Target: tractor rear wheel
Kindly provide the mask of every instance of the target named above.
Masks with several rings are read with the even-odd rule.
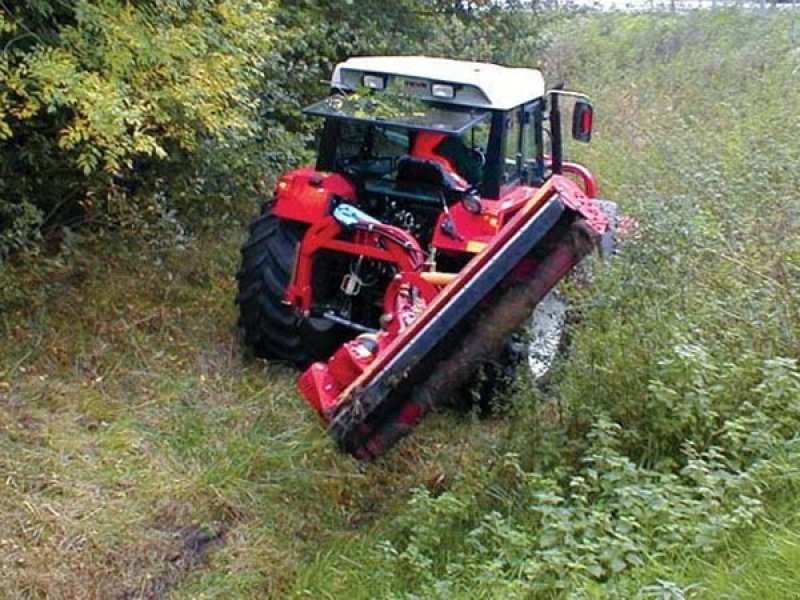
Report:
[[[564,350],[564,339],[567,322],[568,300],[557,288],[550,291],[535,308],[530,320],[528,330],[529,345],[528,350],[528,365],[534,380],[542,380],[550,371],[559,353]],[[595,199],[595,202],[609,220],[609,229],[603,234],[598,243],[598,250],[602,263],[607,265],[617,251],[618,247],[617,231],[620,219],[620,212],[617,203],[607,200]],[[587,258],[577,266],[571,277],[583,286],[590,285],[594,277],[593,261]]]
[[[567,298],[555,288],[548,293],[536,306],[528,323],[526,332],[514,335],[506,343],[500,357],[483,365],[470,387],[472,401],[477,398],[481,412],[485,414],[498,407],[502,408],[503,399],[518,376],[518,366],[524,362],[526,353],[528,366],[534,381],[543,381],[550,372],[557,357],[564,350],[568,305]],[[620,218],[619,206],[614,202],[603,200],[595,200],[610,222],[609,230],[599,239],[598,250],[603,262],[608,262],[618,250],[617,229]],[[591,283],[593,277],[591,261],[587,260],[577,266],[578,277],[587,281],[585,285]],[[527,352],[523,347],[527,339]]]
[[[239,325],[243,332],[244,342],[256,356],[302,368],[327,355],[330,345],[327,339],[332,332],[331,324],[324,321],[299,319],[290,307],[282,302],[292,274],[297,249],[303,234],[303,228],[301,224],[281,219],[266,211],[251,223],[248,241],[241,248],[241,267],[237,275],[238,285],[237,303],[239,308]]]

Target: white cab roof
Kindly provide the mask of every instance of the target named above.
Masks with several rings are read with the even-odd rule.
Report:
[[[507,110],[544,95],[544,82],[540,71],[534,69],[506,67],[488,63],[472,62],[422,56],[372,56],[351,58],[336,66],[332,82],[334,87],[354,88],[360,85],[362,74],[384,74],[433,82],[464,86],[464,93],[457,93],[453,103],[500,110]]]

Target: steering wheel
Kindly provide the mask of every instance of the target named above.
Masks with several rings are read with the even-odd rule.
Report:
[[[473,146],[471,149],[471,153],[473,157],[478,164],[480,168],[484,167],[486,163],[486,157],[485,153],[481,147],[477,146]]]

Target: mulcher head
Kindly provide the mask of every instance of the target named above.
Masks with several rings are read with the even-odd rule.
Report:
[[[440,398],[446,397],[469,380],[478,365],[499,355],[506,339],[523,325],[541,299],[594,247],[609,224],[603,212],[570,180],[554,174],[496,235],[495,239],[463,269],[404,327],[392,328],[347,342],[325,363],[315,363],[299,379],[300,392],[328,424],[330,432],[342,450],[361,460],[374,460],[412,430]]]

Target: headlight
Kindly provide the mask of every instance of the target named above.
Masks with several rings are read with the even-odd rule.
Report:
[[[450,99],[454,98],[455,93],[455,89],[453,85],[437,84],[433,84],[431,90],[432,95],[437,98],[443,98]]]
[[[469,190],[463,197],[462,201],[464,206],[467,211],[473,214],[482,214],[482,205],[480,197],[476,190]]]
[[[375,90],[383,90],[386,85],[386,81],[385,76],[377,75],[364,75],[362,81],[363,85],[368,88]]]

